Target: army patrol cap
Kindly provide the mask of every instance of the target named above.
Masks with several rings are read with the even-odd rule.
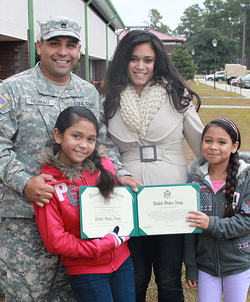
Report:
[[[40,27],[41,29],[41,39],[46,40],[58,36],[68,36],[73,37],[81,41],[80,38],[80,32],[81,28],[78,23],[73,20],[70,19],[65,17],[53,17],[41,23]]]

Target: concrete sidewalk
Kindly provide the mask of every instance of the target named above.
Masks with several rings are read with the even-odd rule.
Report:
[[[245,97],[248,98],[250,98],[250,89],[241,88],[239,87],[231,86],[225,83],[221,83],[217,81],[216,83],[215,81],[215,88],[218,89],[216,88],[223,90],[232,92],[240,94]],[[199,83],[205,84],[209,86],[214,86],[214,82],[212,81],[206,81],[203,79],[198,79],[199,81]]]

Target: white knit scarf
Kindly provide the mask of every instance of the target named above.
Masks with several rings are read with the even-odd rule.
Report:
[[[166,89],[159,84],[156,84],[150,87],[151,81],[145,85],[140,97],[138,95],[132,85],[130,83],[121,93],[120,103],[121,109],[121,114],[128,128],[132,131],[138,133],[140,140],[144,138],[147,132],[150,123],[166,99]]]

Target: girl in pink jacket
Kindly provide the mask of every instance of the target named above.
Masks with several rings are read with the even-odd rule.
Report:
[[[41,173],[53,175],[55,181],[48,183],[54,186],[53,197],[48,204],[43,207],[34,206],[37,223],[41,236],[48,251],[61,256],[61,261],[67,268],[71,286],[79,301],[121,302],[135,301],[134,274],[133,265],[127,243],[128,237],[119,237],[116,227],[114,231],[99,239],[80,239],[79,186],[98,186],[101,193],[105,198],[109,197],[113,190],[116,183],[115,172],[112,162],[108,159],[102,146],[96,146],[96,141],[98,134],[98,123],[93,113],[84,107],[76,106],[63,110],[57,120],[54,130],[54,138],[57,144],[54,149],[44,149],[39,156],[39,160],[43,165]]]

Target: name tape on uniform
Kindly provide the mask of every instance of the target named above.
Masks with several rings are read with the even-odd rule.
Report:
[[[35,105],[50,106],[54,106],[55,103],[54,100],[44,100],[34,99],[30,99],[32,100],[28,100],[27,99],[26,104],[31,105]]]

